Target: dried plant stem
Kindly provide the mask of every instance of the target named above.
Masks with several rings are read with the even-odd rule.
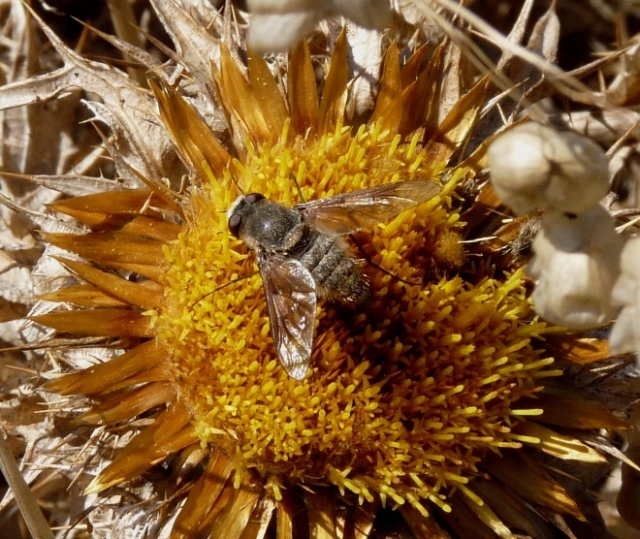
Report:
[[[21,474],[16,462],[6,441],[3,432],[0,436],[0,469],[13,492],[15,499],[28,528],[31,534],[34,539],[53,539],[54,537],[49,526],[40,509],[36,500]]]
[[[596,95],[576,79],[535,53],[522,46],[512,42],[505,36],[467,8],[449,0],[436,0],[435,3],[452,14],[459,16],[484,36],[502,49],[522,58],[545,74],[558,90],[564,95],[581,103],[587,103],[605,108],[611,108],[611,104],[607,102],[605,97]],[[507,90],[510,86],[502,75],[494,72],[493,67],[486,56],[464,33],[457,31],[453,25],[434,11],[429,0],[421,0],[415,4],[428,16],[435,20],[447,33],[449,37],[463,43],[463,50],[468,49],[471,53],[470,60],[478,67],[484,66],[484,70],[491,73],[493,79],[500,88]]]
[[[111,18],[117,36],[125,42],[143,49],[144,44],[141,34],[137,26],[135,16],[129,0],[108,0],[108,5]],[[128,74],[140,83],[144,84],[144,77],[141,77],[138,71],[128,67]]]

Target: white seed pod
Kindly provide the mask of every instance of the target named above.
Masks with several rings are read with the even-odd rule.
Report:
[[[557,212],[550,212],[544,215],[541,222],[541,229],[531,246],[535,254],[527,269],[527,273],[538,280],[532,298],[535,311],[546,320],[576,330],[583,330],[599,326],[611,320],[618,310],[611,302],[611,289],[620,272],[620,255],[623,241],[615,231],[613,222],[606,211],[598,205],[590,211],[572,218]]]
[[[608,162],[602,149],[592,140],[570,132],[560,132],[534,122],[530,122],[515,127],[492,142],[487,153],[493,187],[501,200],[518,214],[524,214],[538,209],[577,214],[590,210],[609,192]]]
[[[637,293],[634,298],[636,305],[624,307],[620,312],[612,328],[609,338],[609,349],[612,354],[620,354],[634,352],[640,359],[640,328],[638,328],[639,318],[638,320],[639,311],[637,306],[640,305],[640,298]]]
[[[248,35],[248,41],[251,48],[258,53],[273,52],[284,52],[292,48],[323,19],[335,16],[343,16],[366,28],[375,29],[382,29],[391,20],[391,8],[389,0],[249,0],[248,4],[251,17]]]
[[[626,277],[640,284],[640,236],[629,239],[625,244],[621,254],[621,270],[622,276]]]
[[[617,280],[612,292],[612,303],[623,308],[612,329],[609,340],[611,353],[635,352],[640,357],[640,297],[640,236],[627,241],[622,251],[621,258],[621,274]]]
[[[333,0],[334,10],[337,13],[351,20],[362,27],[370,29],[381,29],[388,25],[391,21],[391,5],[389,0]]]

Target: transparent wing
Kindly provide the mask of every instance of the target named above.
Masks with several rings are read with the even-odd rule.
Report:
[[[313,344],[313,336],[317,297],[315,283],[311,274],[297,259],[286,259],[260,251],[258,260],[265,290],[272,335],[279,360],[288,375],[297,380],[301,380],[305,377],[310,361]]]
[[[321,232],[330,236],[336,236],[349,234],[364,228],[370,228],[383,221],[391,219],[400,213],[432,198],[441,192],[441,186],[434,182],[424,180],[402,181],[347,193],[329,198],[316,200],[293,207],[300,212],[303,220],[311,223]]]

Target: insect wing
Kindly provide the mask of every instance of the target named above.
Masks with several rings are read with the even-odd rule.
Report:
[[[311,273],[296,259],[287,259],[261,252],[258,259],[264,286],[272,334],[279,360],[288,375],[297,380],[301,380],[305,377],[310,361],[313,343],[314,324],[316,311],[316,287]]]
[[[330,236],[339,236],[349,234],[364,228],[370,228],[383,221],[391,219],[400,213],[432,198],[440,193],[442,187],[437,183],[425,180],[401,181],[347,193],[333,197],[311,201],[294,207],[301,213],[303,220],[311,223],[321,232]]]

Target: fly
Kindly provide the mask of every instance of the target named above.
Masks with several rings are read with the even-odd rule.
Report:
[[[257,261],[263,281],[273,339],[279,360],[288,375],[297,380],[303,380],[309,367],[312,350],[317,297],[352,305],[362,304],[370,298],[370,287],[358,268],[358,261],[350,253],[343,237],[362,229],[370,228],[426,201],[440,193],[441,186],[426,179],[391,183],[296,205],[290,208],[269,200],[257,193],[239,196],[228,212],[229,231],[257,253]]]

